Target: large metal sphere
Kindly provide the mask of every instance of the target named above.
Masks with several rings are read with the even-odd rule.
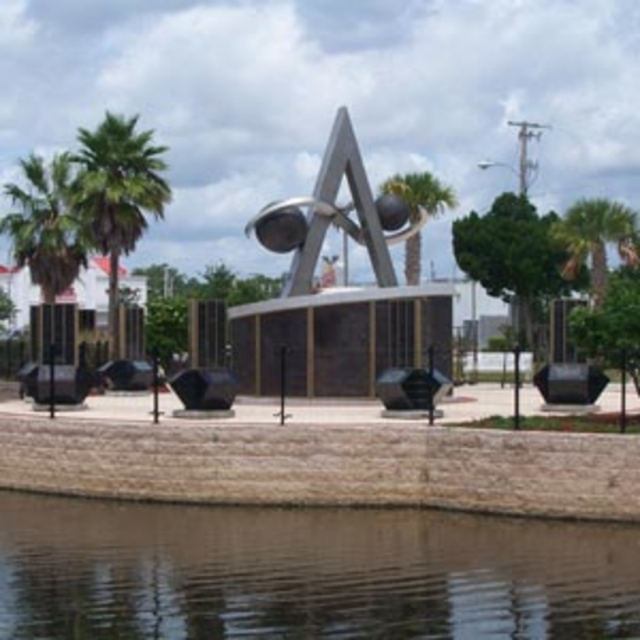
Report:
[[[375,204],[381,225],[384,231],[395,231],[401,228],[408,222],[410,215],[409,207],[406,203],[400,196],[393,194],[383,194],[376,200]]]
[[[256,236],[261,244],[266,248],[277,253],[286,253],[299,247],[304,243],[307,233],[307,221],[305,216],[298,207],[284,207],[266,215],[258,220],[255,225]]]

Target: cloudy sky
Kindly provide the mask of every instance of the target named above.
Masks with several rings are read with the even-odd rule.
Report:
[[[194,0],[0,0],[0,183],[17,180],[16,160],[33,152],[48,156],[56,151],[75,148],[78,127],[95,128],[107,110],[124,115],[139,114],[141,128],[155,130],[157,142],[168,145],[169,181],[175,194],[164,221],[156,224],[125,263],[129,268],[165,262],[192,276],[221,260],[241,276],[260,273],[276,276],[289,269],[290,257],[271,254],[243,234],[244,225],[263,205],[281,198],[310,195],[337,108],[348,107],[373,191],[391,174],[427,170],[455,189],[461,202],[458,210],[428,224],[424,233],[424,278],[454,275],[450,229],[453,218],[487,210],[498,193],[517,189],[518,131],[507,122],[524,120],[551,126],[530,143],[530,159],[540,166],[529,193],[540,212],[563,211],[580,196],[605,196],[640,208],[640,3],[635,0]],[[372,277],[364,251],[350,253],[351,274],[363,281]],[[340,253],[341,241],[336,230],[327,234],[325,254]],[[477,167],[483,158],[502,163],[484,172]],[[402,271],[402,249],[392,250],[399,277]],[[0,239],[0,261],[8,261],[9,245]]]

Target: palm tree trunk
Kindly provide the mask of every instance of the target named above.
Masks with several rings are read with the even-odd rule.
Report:
[[[109,307],[108,311],[109,319],[109,331],[111,343],[111,358],[120,358],[120,336],[119,293],[119,251],[113,248],[109,256],[110,261],[109,282]]]
[[[606,251],[605,247],[603,243],[594,243],[592,250],[592,277],[593,307],[600,308],[603,304],[606,293],[608,278],[608,271]]]
[[[421,265],[421,247],[422,243],[421,238],[421,233],[418,232],[406,241],[405,250],[405,273],[406,283],[409,285],[420,285]]]

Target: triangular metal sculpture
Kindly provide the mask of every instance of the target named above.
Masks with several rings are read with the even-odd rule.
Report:
[[[346,176],[360,224],[359,232],[368,251],[378,286],[383,287],[397,286],[397,280],[364,167],[357,142],[347,109],[341,106],[337,114],[312,196],[316,201],[334,204],[344,176]],[[320,213],[311,206],[307,215],[308,231],[305,242],[295,252],[288,278],[282,292],[281,297],[313,294],[313,278],[327,230],[333,219]],[[355,226],[346,216],[342,216],[343,228],[350,223]]]

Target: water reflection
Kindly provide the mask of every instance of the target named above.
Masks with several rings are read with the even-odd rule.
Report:
[[[640,636],[640,528],[634,526],[533,521],[414,510],[292,510],[154,505],[77,500],[0,492],[0,638],[65,640],[178,638],[216,640],[243,637],[283,639],[334,638],[619,638]]]

